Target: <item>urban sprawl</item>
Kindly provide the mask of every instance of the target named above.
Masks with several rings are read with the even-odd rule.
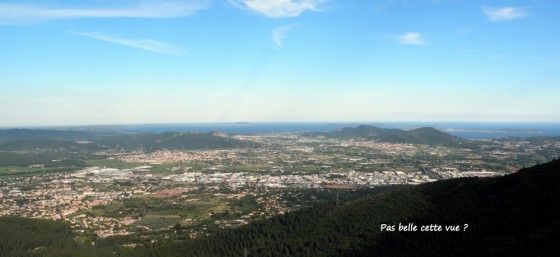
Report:
[[[293,201],[309,190],[349,190],[390,185],[418,184],[459,177],[488,177],[505,175],[531,164],[518,161],[538,162],[543,156],[558,154],[559,143],[536,145],[517,139],[487,139],[489,146],[477,150],[402,143],[388,143],[369,140],[342,140],[317,137],[311,138],[295,134],[233,135],[235,139],[260,143],[259,147],[251,148],[191,151],[168,149],[146,152],[141,150],[125,151],[118,149],[96,152],[97,160],[89,167],[70,172],[0,177],[0,216],[16,215],[24,217],[67,221],[80,233],[101,237],[132,234],[149,235],[159,231],[176,232],[180,228],[187,231],[189,237],[208,235],[212,228],[223,228],[246,224],[250,221],[288,212],[305,205],[306,201]],[[44,164],[38,163],[29,167],[39,170],[44,168]]]

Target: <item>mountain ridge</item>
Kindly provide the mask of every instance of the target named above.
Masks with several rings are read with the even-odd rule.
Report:
[[[148,150],[165,149],[183,149],[187,150],[202,149],[238,148],[241,147],[255,146],[257,144],[244,141],[233,138],[218,132],[215,131],[204,133],[192,132],[174,132],[154,133],[122,134],[111,136],[101,138],[95,141],[97,144],[116,148],[143,148]]]
[[[205,133],[193,132],[176,132],[124,134],[118,133],[102,134],[94,132],[72,131],[44,130],[15,129],[0,131],[0,150],[15,151],[26,151],[40,149],[57,149],[74,150],[78,149],[89,150],[103,149],[109,147],[130,149],[131,148],[142,148],[147,150],[172,149],[187,150],[233,148],[253,146],[257,146],[257,144],[239,140],[222,133],[215,131]]]
[[[356,127],[348,127],[328,132],[308,132],[303,135],[309,137],[322,136],[327,138],[342,139],[360,139],[377,140],[382,142],[397,143],[425,144],[432,145],[439,145],[451,147],[457,147],[474,148],[478,146],[475,142],[462,138],[448,134],[431,127],[423,127],[410,130],[383,128],[366,125],[360,125]]]

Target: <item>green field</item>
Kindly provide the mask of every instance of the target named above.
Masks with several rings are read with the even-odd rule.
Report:
[[[145,165],[144,163],[129,163],[116,159],[97,159],[95,160],[86,160],[85,162],[88,166],[97,167],[103,167],[112,168],[123,169],[132,168]]]
[[[233,165],[231,166],[224,166],[223,169],[224,171],[233,172],[241,172],[260,173],[265,172],[269,169],[270,169],[272,165]]]
[[[138,217],[142,216],[156,218],[176,217],[196,219],[205,219],[209,217],[211,213],[221,213],[230,209],[225,200],[222,196],[216,196],[208,194],[198,195],[196,199],[184,200],[181,202],[177,202],[174,197],[164,198],[157,198],[149,196],[137,196],[126,200],[122,202],[115,202],[105,205],[98,205],[85,212],[90,216],[97,217],[111,217],[115,218],[132,217]]]
[[[128,169],[146,165],[151,166],[150,172],[154,173],[164,173],[169,171],[169,169],[178,165],[173,163],[157,164],[142,163],[130,162],[126,162],[116,159],[105,159],[103,160],[86,160],[85,162],[88,166],[97,167],[103,167],[119,169]]]
[[[50,173],[65,172],[71,172],[77,170],[73,168],[50,168],[52,167],[46,168],[31,168],[27,166],[0,166],[0,176],[33,176]]]

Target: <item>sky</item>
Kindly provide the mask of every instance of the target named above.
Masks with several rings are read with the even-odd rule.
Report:
[[[216,122],[464,121],[474,122],[560,122],[560,15],[560,1],[550,0],[377,0],[86,0],[78,1],[56,0],[0,0],[0,127],[30,126]]]

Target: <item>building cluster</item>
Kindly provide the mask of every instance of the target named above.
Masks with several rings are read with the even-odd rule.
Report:
[[[140,163],[164,163],[187,162],[205,161],[214,160],[221,160],[232,159],[236,157],[236,153],[239,150],[218,150],[196,151],[188,151],[166,150],[160,150],[149,153],[139,152],[121,154],[118,158],[123,161],[127,162]]]
[[[212,150],[195,151],[161,150],[153,152],[100,152],[100,156],[119,160],[129,163],[146,163],[135,168],[125,169],[90,167],[72,173],[0,178],[0,216],[14,215],[32,218],[68,220],[77,231],[91,231],[101,237],[131,233],[125,228],[143,219],[137,215],[133,217],[122,215],[118,218],[99,215],[96,209],[134,197],[161,198],[169,199],[174,197],[182,201],[195,201],[183,197],[203,187],[218,192],[223,189],[229,192],[226,198],[252,195],[263,208],[230,220],[220,219],[213,221],[222,228],[244,224],[256,217],[266,217],[289,211],[277,198],[258,195],[257,191],[276,190],[284,192],[292,188],[352,188],[404,184],[419,184],[444,179],[475,176],[480,177],[502,176],[515,170],[515,160],[546,151],[556,154],[560,145],[534,146],[522,140],[490,141],[479,150],[457,149],[434,146],[386,143],[367,140],[343,140],[311,138],[288,134],[272,134],[268,135],[240,135],[235,137],[241,140],[247,140],[259,143],[262,147],[246,149]],[[153,165],[168,164],[157,167],[170,167],[164,172],[155,172]]]
[[[179,182],[188,182],[202,184],[218,184],[235,189],[247,187],[282,188],[320,188],[326,185],[345,185],[357,187],[369,187],[385,185],[406,184],[418,184],[428,182],[437,181],[421,172],[407,172],[395,171],[373,172],[359,172],[351,171],[344,173],[302,174],[281,175],[283,174],[253,174],[246,172],[217,172],[212,174],[197,172],[188,172],[181,174],[168,175],[161,178],[163,180],[169,180]]]
[[[105,205],[117,200],[121,200],[131,197],[134,191],[142,192],[141,188],[134,190],[118,190],[118,187],[113,187],[109,190],[100,190],[96,187],[105,183],[113,183],[117,180],[121,180],[131,174],[131,170],[89,168],[70,174],[59,174],[8,179],[0,187],[3,196],[0,205],[0,216],[14,215],[31,218],[62,220],[69,221],[77,231],[93,230],[97,234],[101,236],[124,234],[129,232],[118,228],[122,225],[122,221],[113,218],[83,214],[99,205]],[[144,166],[137,169],[143,170]]]
[[[68,220],[79,231],[91,230],[100,236],[116,235],[130,233],[121,227],[130,224],[131,219],[120,219],[91,215],[90,211],[98,205],[104,205],[138,195],[158,197],[166,190],[158,191],[154,185],[162,183],[179,182],[184,186],[196,187],[200,185],[226,187],[237,190],[260,188],[317,188],[333,186],[367,187],[383,185],[406,184],[416,184],[434,181],[436,180],[421,172],[406,172],[395,171],[373,172],[366,173],[353,171],[342,173],[302,174],[260,174],[245,172],[216,172],[212,173],[194,172],[184,172],[180,174],[162,175],[150,174],[150,166],[141,166],[131,169],[118,169],[91,167],[73,173],[48,175],[9,179],[0,184],[0,190],[2,197],[0,204],[0,216],[14,215],[32,218]],[[121,189],[118,184],[128,182],[135,186]],[[223,221],[225,227],[242,222],[232,221]],[[446,174],[454,171],[445,169]]]

